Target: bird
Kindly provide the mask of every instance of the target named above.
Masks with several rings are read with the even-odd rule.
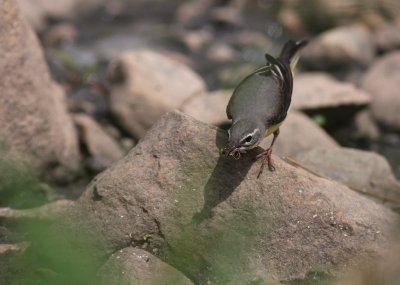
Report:
[[[279,134],[280,127],[287,115],[288,110],[290,106],[293,88],[293,69],[298,59],[298,51],[304,47],[308,42],[307,40],[288,40],[284,45],[280,54],[278,57],[274,57],[267,53],[265,55],[266,63],[242,80],[234,90],[226,109],[226,113],[229,120],[231,120],[231,125],[228,131],[228,142],[223,151],[226,155],[239,159],[243,153],[258,146],[263,138],[273,134],[273,138],[270,147],[255,157],[257,160],[262,159],[262,164],[257,177],[259,177],[263,171],[266,161],[271,172],[275,170],[271,156],[273,146]]]

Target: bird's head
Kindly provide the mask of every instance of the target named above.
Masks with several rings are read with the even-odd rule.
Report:
[[[241,120],[232,124],[232,125],[228,131],[229,138],[228,143],[224,150],[226,156],[232,156],[236,159],[240,159],[241,153],[245,153],[248,149],[249,150],[258,146],[262,139],[265,131],[264,125],[253,122],[250,120]]]

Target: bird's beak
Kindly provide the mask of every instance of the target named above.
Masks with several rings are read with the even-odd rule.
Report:
[[[231,156],[235,158],[235,159],[239,159],[241,157],[241,153],[239,148],[237,146],[233,145],[234,146],[227,146],[224,150],[224,154],[225,152],[226,157]]]

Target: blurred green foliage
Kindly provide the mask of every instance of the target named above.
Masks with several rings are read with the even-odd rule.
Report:
[[[4,158],[4,153],[1,149],[0,154],[2,157],[0,160],[0,207],[25,208],[35,207],[41,205],[47,201],[45,191],[39,182],[37,175],[28,164],[22,163],[18,163],[5,157]]]
[[[326,117],[322,115],[318,114],[312,117],[312,120],[317,124],[322,127],[326,125],[327,121]]]
[[[5,276],[0,276],[0,284],[19,285],[68,285],[73,284],[78,285],[97,284],[96,277],[98,262],[90,250],[74,245],[83,243],[85,237],[75,232],[69,232],[64,228],[57,225],[58,221],[47,222],[32,220],[18,221],[15,229],[28,241],[28,247],[24,252],[12,254],[7,263],[8,270]]]

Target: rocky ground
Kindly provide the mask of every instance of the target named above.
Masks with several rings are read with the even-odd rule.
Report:
[[[400,102],[396,84],[400,78],[400,6],[396,0],[370,1],[362,5],[357,1],[221,1],[211,0],[173,1],[39,0],[0,0],[0,136],[1,140],[0,189],[0,284],[227,284],[231,285],[282,284],[395,284],[400,281],[398,263],[400,256],[398,240],[400,199]],[[266,171],[257,179],[259,164],[253,159],[262,149],[257,148],[238,161],[220,156],[220,150],[227,140],[226,129],[229,125],[225,112],[226,105],[238,81],[263,63],[265,51],[276,55],[287,38],[310,38],[310,43],[304,50],[296,72],[291,110],[274,148],[275,173]],[[269,137],[260,144],[265,148],[271,142]]]

